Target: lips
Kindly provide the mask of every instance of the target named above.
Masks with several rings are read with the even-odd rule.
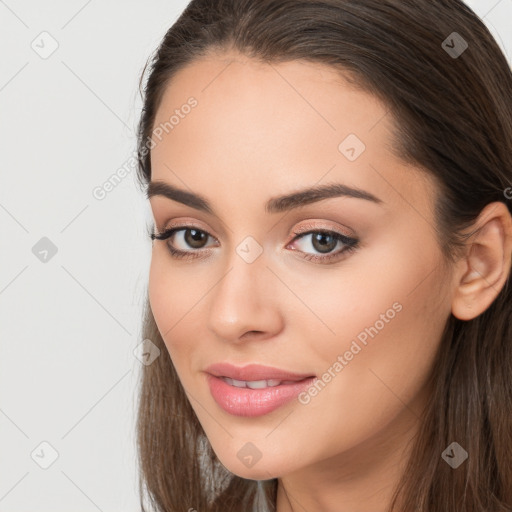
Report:
[[[312,384],[316,377],[310,374],[299,374],[276,368],[254,364],[241,367],[237,367],[228,363],[218,363],[208,367],[205,371],[207,375],[206,380],[213,398],[218,405],[226,412],[235,416],[255,417],[267,414],[289,403]]]
[[[217,377],[223,377],[237,381],[253,382],[264,381],[297,382],[314,376],[314,374],[308,373],[300,374],[273,367],[255,364],[250,364],[243,367],[238,367],[228,363],[217,363],[207,367],[205,371],[210,374]]]

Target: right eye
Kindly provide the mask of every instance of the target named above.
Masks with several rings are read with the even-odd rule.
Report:
[[[203,230],[201,230],[194,226],[180,226],[167,229],[160,233],[152,234],[150,236],[152,240],[169,240],[166,244],[172,256],[176,258],[192,258],[199,257],[199,255],[194,254],[205,248],[204,243],[209,237],[215,240],[213,236]],[[180,238],[182,245],[186,248],[176,248],[174,243],[170,243],[172,238]],[[187,246],[193,250],[187,250]],[[175,237],[179,233],[181,234]]]

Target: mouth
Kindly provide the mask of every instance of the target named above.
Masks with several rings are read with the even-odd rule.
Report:
[[[234,381],[254,383],[263,381],[270,382],[270,386],[275,385],[275,381],[284,382],[294,382],[302,380],[311,377],[315,375],[306,373],[300,374],[286,370],[268,366],[256,364],[250,364],[240,367],[227,362],[213,364],[206,368],[205,372],[217,377],[228,378]]]
[[[218,377],[228,384],[234,387],[243,388],[258,389],[262,389],[284,385],[295,384],[301,382],[306,379],[296,380],[286,380],[272,379],[264,380],[250,381],[238,380],[222,376],[224,377]]]
[[[250,365],[243,367],[239,367],[226,363],[220,363],[207,368],[207,381],[212,397],[222,410],[234,416],[254,417],[267,414],[290,402],[308,388],[315,380],[317,376],[304,374],[297,374],[287,371],[260,365]]]

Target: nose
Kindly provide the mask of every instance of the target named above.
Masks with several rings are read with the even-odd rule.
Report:
[[[235,343],[241,343],[253,339],[262,340],[275,336],[282,328],[282,309],[279,303],[281,295],[276,288],[283,285],[267,267],[267,261],[262,255],[250,264],[245,261],[235,253],[230,259],[228,268],[209,294],[208,327],[219,339]]]

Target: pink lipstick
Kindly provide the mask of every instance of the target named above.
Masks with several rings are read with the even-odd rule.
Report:
[[[209,366],[206,370],[207,380],[212,396],[218,405],[225,411],[236,416],[254,417],[269,413],[289,402],[310,386],[316,377],[310,374],[299,374],[276,368],[254,364],[241,367],[237,367],[228,363],[220,363]]]

